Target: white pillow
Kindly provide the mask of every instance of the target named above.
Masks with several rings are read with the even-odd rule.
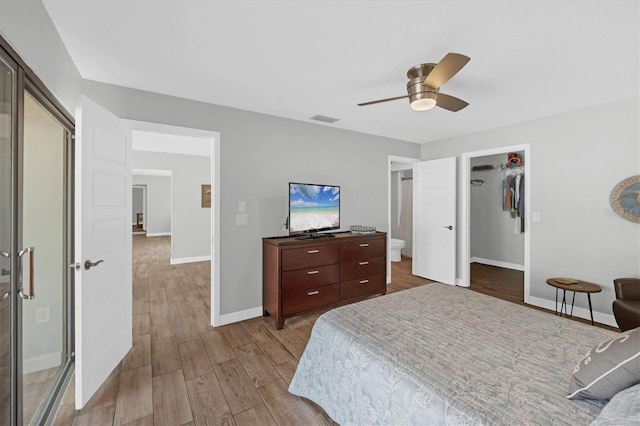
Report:
[[[640,383],[616,394],[603,409],[598,417],[590,426],[614,426],[640,424]]]

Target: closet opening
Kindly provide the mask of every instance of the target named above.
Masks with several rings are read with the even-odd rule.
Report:
[[[515,303],[524,304],[529,295],[529,197],[530,177],[528,173],[529,153],[529,145],[521,145],[463,154],[462,159],[462,175],[461,186],[463,191],[461,239],[462,255],[462,282],[474,290],[478,290]]]

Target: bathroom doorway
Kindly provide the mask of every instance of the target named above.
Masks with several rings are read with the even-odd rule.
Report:
[[[392,267],[390,262],[410,262],[412,255],[412,209],[413,197],[412,192],[413,164],[421,161],[415,158],[388,156],[388,209],[387,246],[387,283],[391,282]]]

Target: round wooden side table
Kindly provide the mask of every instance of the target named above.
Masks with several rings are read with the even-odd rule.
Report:
[[[556,303],[555,307],[556,315],[562,315],[563,308],[567,317],[572,318],[576,292],[582,293],[586,293],[587,295],[591,320],[591,324],[594,325],[592,307],[590,294],[601,292],[601,287],[596,284],[583,281],[577,279],[565,278],[549,278],[546,282],[551,286],[556,288]],[[573,293],[571,312],[570,315],[567,311],[566,291],[572,291]],[[558,290],[563,290],[563,295],[560,310],[558,313]]]

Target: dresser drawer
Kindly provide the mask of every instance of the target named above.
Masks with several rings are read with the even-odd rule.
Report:
[[[285,294],[282,295],[282,311],[283,315],[288,315],[309,310],[338,302],[340,290],[339,284],[330,285],[304,291]]]
[[[386,286],[385,273],[375,275],[344,282],[340,283],[340,300],[346,300],[379,293],[386,291]]]
[[[330,284],[338,283],[340,272],[339,264],[308,268],[292,271],[282,272],[282,293],[297,292]]]
[[[373,239],[362,239],[356,242],[343,243],[341,246],[341,260],[343,261],[347,260],[362,259],[371,257],[384,256],[386,251],[385,239],[379,238]]]
[[[289,249],[282,251],[281,267],[283,271],[295,270],[310,267],[334,264],[339,262],[339,253],[340,249],[338,244],[327,244],[329,245],[309,246],[305,248]]]
[[[340,281],[347,281],[358,278],[365,277],[385,272],[385,257],[382,256],[357,260],[341,261],[340,277]]]

